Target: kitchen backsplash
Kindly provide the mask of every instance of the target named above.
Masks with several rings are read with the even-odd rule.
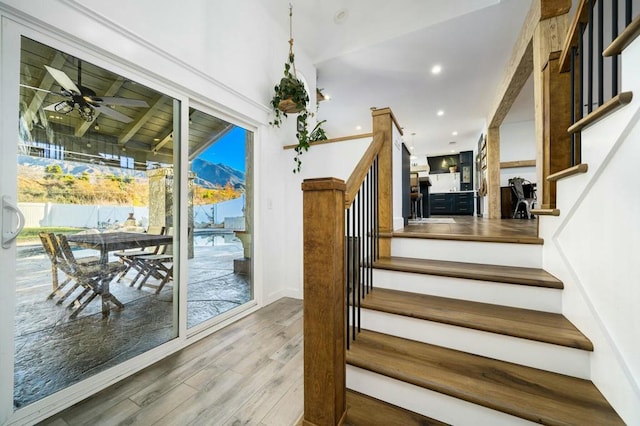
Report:
[[[460,190],[460,172],[454,173],[432,174],[429,175],[432,185],[430,188],[430,193],[441,192],[448,192],[453,190],[458,191]]]

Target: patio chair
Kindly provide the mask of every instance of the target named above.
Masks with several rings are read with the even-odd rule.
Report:
[[[86,265],[79,263],[75,257],[65,236],[60,234],[56,238],[62,257],[59,257],[59,267],[66,275],[76,280],[79,285],[83,288],[82,292],[67,306],[67,309],[74,309],[69,318],[75,318],[96,296],[100,295],[102,299],[102,310],[103,316],[107,316],[110,310],[108,304],[112,303],[120,308],[124,308],[124,305],[110,293],[109,286],[110,282],[125,266],[119,262],[110,262],[106,264],[99,263]]]
[[[51,263],[52,283],[52,292],[48,295],[47,300],[51,300],[55,295],[60,297],[58,304],[62,303],[80,284],[75,281],[75,285],[65,293],[62,292],[63,288],[73,281],[72,277],[66,275],[66,279],[60,284],[58,273],[60,259],[64,259],[61,253],[54,234],[52,233],[40,232],[39,237],[43,246],[44,250],[48,257]],[[76,258],[77,264],[86,265],[99,264],[100,258],[96,256],[88,256],[90,257]]]
[[[141,272],[143,267],[138,260],[138,257],[155,254],[160,250],[160,246],[152,246],[134,250],[127,250],[114,253],[126,267],[119,274],[116,281],[120,282],[125,275],[132,269]],[[154,235],[162,235],[165,229],[163,226],[149,226],[147,230],[147,234]],[[134,285],[136,281],[131,281],[130,286]]]
[[[155,254],[138,257],[141,269],[133,281],[135,283],[139,278],[144,276],[137,287],[140,290],[144,285],[155,289],[155,294],[159,294],[168,281],[173,280],[173,257],[171,245],[166,245],[159,248],[157,253]],[[151,276],[161,281],[157,284],[147,283]],[[173,227],[168,227],[165,235],[173,235]]]

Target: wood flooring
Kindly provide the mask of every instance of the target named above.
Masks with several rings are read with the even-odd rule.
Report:
[[[393,237],[442,239],[449,240],[496,242],[529,244],[542,244],[544,240],[538,237],[538,219],[491,219],[472,216],[452,216],[456,223],[434,223],[410,224],[401,231],[393,232]]]
[[[225,426],[248,425],[271,426],[293,425],[303,414],[302,300],[283,298],[159,362],[42,422],[41,425],[69,426],[76,425],[218,425]]]

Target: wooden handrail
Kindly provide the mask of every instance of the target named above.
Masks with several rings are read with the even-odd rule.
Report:
[[[310,146],[332,143],[340,142],[344,141],[361,139],[371,137],[373,136],[373,133],[363,133],[365,134],[360,134],[340,137],[323,140],[316,141],[310,142]],[[283,146],[283,149],[293,149],[299,145],[293,144],[291,145],[287,145]]]
[[[633,93],[629,91],[620,93],[578,121],[568,128],[568,133],[575,133],[580,131],[589,125],[594,123],[617,109],[630,103],[633,97]]]
[[[603,56],[607,57],[616,55],[621,53],[640,33],[640,15],[637,16],[603,52]]]
[[[371,143],[351,174],[346,183],[345,200],[345,209],[350,207],[354,200],[356,195],[365,179],[376,157],[380,151],[383,145],[383,138],[377,138]]]
[[[560,72],[565,72],[569,71],[570,63],[569,64],[571,47],[576,45],[577,47],[578,39],[582,34],[578,34],[579,30],[579,23],[588,23],[589,7],[589,0],[581,0],[575,14],[563,46],[562,52],[559,65]],[[594,0],[594,6],[597,1],[598,0]]]
[[[577,165],[547,176],[546,180],[550,182],[557,181],[564,178],[578,174],[582,173],[586,173],[588,170],[588,164],[582,163]]]

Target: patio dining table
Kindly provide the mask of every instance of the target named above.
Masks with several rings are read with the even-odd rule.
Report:
[[[112,233],[89,234],[75,234],[67,237],[67,242],[84,248],[100,250],[100,263],[108,270],[109,252],[123,250],[171,244],[174,241],[172,235],[156,235],[143,233],[129,232],[110,232]],[[101,295],[102,297],[102,307],[103,317],[108,317],[111,303],[121,309],[125,307],[115,296],[110,293],[109,279],[105,279],[102,283]]]
[[[151,246],[165,245],[173,243],[173,236],[169,235],[156,235],[144,233],[132,232],[111,232],[107,233],[85,234],[76,234],[68,236],[67,240],[71,243],[84,248],[100,250],[100,262],[104,264],[108,263],[108,258],[109,252],[138,248],[143,248]]]

